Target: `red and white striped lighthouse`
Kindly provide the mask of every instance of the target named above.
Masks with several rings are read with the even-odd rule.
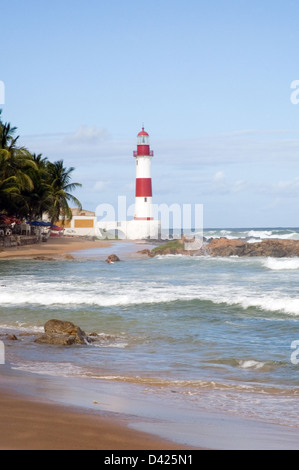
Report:
[[[137,136],[137,151],[134,151],[133,155],[136,159],[136,187],[135,210],[134,220],[153,220],[152,195],[151,165],[151,160],[154,154],[150,149],[149,134],[145,131],[144,126]]]

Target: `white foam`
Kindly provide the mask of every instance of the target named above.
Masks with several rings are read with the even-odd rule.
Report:
[[[264,239],[282,239],[299,240],[299,232],[291,229],[248,229],[222,230],[210,230],[204,231],[204,235],[207,239],[211,237],[216,238],[225,237],[229,239],[243,238],[247,239],[250,238],[255,239],[260,241]]]
[[[266,259],[263,263],[266,268],[273,270],[295,270],[299,269],[299,258],[282,258],[284,259],[272,258],[271,257]]]
[[[50,282],[47,287],[35,284],[34,288],[29,289],[25,286],[12,287],[1,295],[1,306],[27,305],[38,305],[52,307],[58,306],[71,307],[81,305],[97,306],[102,307],[162,303],[193,300],[211,301],[216,304],[225,303],[229,305],[238,305],[245,309],[253,307],[274,312],[279,311],[299,316],[299,298],[292,298],[286,293],[278,291],[270,292],[243,286],[230,285],[226,283],[216,285],[207,285],[194,283],[186,285],[172,285],[166,282],[148,282],[145,287],[143,281],[135,281],[114,285],[110,283],[101,282],[79,290],[70,284],[65,286]],[[299,259],[286,261],[274,260],[265,260],[274,269],[291,269],[299,269]],[[237,258],[231,261],[238,262]]]
[[[244,369],[260,369],[264,367],[265,364],[266,363],[253,360],[243,360],[239,361],[239,366]]]
[[[4,323],[0,324],[0,329],[4,331],[16,331],[22,333],[30,333],[34,334],[44,332],[44,328],[42,326],[30,325],[26,323],[15,322],[15,323],[8,324]]]
[[[291,298],[281,295],[279,298],[279,293],[265,294],[256,295],[247,293],[249,294],[237,295],[230,298],[228,296],[224,301],[229,305],[241,305],[245,310],[251,307],[258,308],[265,311],[277,312],[281,312],[295,316],[299,316],[299,298]]]
[[[17,364],[12,364],[12,369],[27,372],[34,374],[43,375],[53,376],[68,377],[84,376],[85,371],[82,367],[74,365],[73,363],[64,362],[62,363],[56,362],[52,362],[24,361]]]
[[[252,243],[250,244],[254,243],[258,243],[262,242],[262,239],[260,238],[251,238],[247,240],[247,243]]]
[[[118,278],[116,282],[108,278],[102,277],[93,278],[91,282],[87,280],[83,281],[75,276],[70,278],[66,281],[38,279],[33,276],[28,279],[12,278],[5,288],[1,289],[1,307],[23,306],[27,308],[39,306],[53,308],[59,307],[70,308],[77,306],[86,306],[107,307],[165,303],[177,301],[187,301],[191,300],[210,301],[216,304],[236,305],[243,309],[247,309],[251,307],[267,311],[276,312],[299,316],[299,298],[295,297],[296,291],[292,295],[288,292],[280,289],[279,285],[274,290],[270,291],[257,283],[253,285],[249,282],[240,284],[237,278],[230,283],[229,273],[215,280],[208,277],[206,282],[201,278],[197,279],[196,275],[192,276],[185,270],[190,280],[178,285],[163,279],[158,281],[150,280]],[[236,263],[242,266],[249,263],[254,265],[258,262],[260,272],[262,268],[274,270],[294,270],[299,269],[299,258],[278,259],[274,258],[263,259],[215,258],[203,259],[199,257],[197,262],[208,263]],[[174,256],[155,258],[159,264],[163,260],[179,260]],[[28,325],[18,324],[19,328],[33,329]],[[118,347],[125,347],[126,341],[121,340]],[[175,270],[169,275],[176,279]],[[180,262],[185,263],[184,258],[179,258]],[[3,324],[10,323],[3,319]],[[186,262],[186,269],[190,266]]]
[[[270,238],[273,236],[273,232],[272,231],[262,230],[249,230],[247,234],[248,237],[253,237],[261,239],[265,239]]]

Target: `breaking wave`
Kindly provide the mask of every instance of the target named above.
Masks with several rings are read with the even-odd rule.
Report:
[[[295,270],[299,269],[299,258],[295,257],[297,258],[285,258],[281,259],[275,258],[267,258],[263,263],[263,265],[267,268],[271,270]]]
[[[299,240],[299,230],[294,228],[286,229],[288,228],[283,229],[228,229],[216,230],[218,229],[206,230],[204,232],[204,236],[207,238],[217,238],[224,237],[230,239],[244,238],[251,242],[264,240],[265,239],[278,239]]]
[[[35,306],[72,308],[76,306],[84,306],[107,307],[149,304],[162,304],[180,301],[184,302],[195,301],[238,306],[243,309],[254,308],[272,312],[281,312],[299,317],[299,298],[292,298],[284,292],[267,292],[257,288],[253,289],[247,285],[243,287],[226,284],[210,285],[195,284],[179,285],[173,285],[166,283],[147,282],[146,288],[142,282],[136,281],[115,287],[107,283],[96,284],[80,289],[70,283],[62,287],[60,283],[39,284],[37,283],[33,286],[19,286],[17,297],[13,286],[1,290],[1,306]],[[275,260],[269,259],[264,262],[269,269],[279,270],[284,269],[299,269],[299,259],[293,260]]]

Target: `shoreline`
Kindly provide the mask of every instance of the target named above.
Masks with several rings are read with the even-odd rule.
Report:
[[[130,450],[171,450],[175,451],[224,450],[299,450],[298,429],[248,418],[243,418],[238,415],[221,414],[212,410],[195,410],[184,406],[178,408],[156,395],[146,398],[139,387],[126,384],[107,383],[90,379],[58,377],[32,374],[11,369],[8,364],[2,369],[0,391],[0,450],[111,450],[115,451]]]
[[[0,259],[31,259],[37,257],[50,257],[54,259],[61,258],[73,252],[84,250],[102,248],[107,248],[112,245],[112,241],[95,240],[95,241],[80,237],[66,237],[56,238],[52,237],[46,242],[37,244],[18,247],[8,248],[0,252]]]
[[[199,450],[203,449],[191,445],[178,443],[177,440],[166,437],[161,437],[157,431],[159,427],[159,420],[155,418],[150,420],[152,426],[152,430],[138,429],[138,425],[142,420],[136,411],[132,413],[128,410],[118,409],[116,402],[122,402],[123,397],[111,390],[110,384],[106,387],[97,386],[96,391],[86,385],[82,386],[82,379],[76,380],[64,377],[54,377],[43,375],[37,375],[15,370],[8,363],[0,367],[1,384],[0,389],[0,450],[134,450]],[[92,401],[97,391],[97,397],[103,403],[107,400],[108,392],[112,407],[106,408],[101,403]]]
[[[124,417],[106,416],[98,412],[88,411],[82,408],[47,403],[1,388],[0,387],[0,436],[0,450],[139,450],[181,450],[194,448],[175,444],[165,439],[161,439],[153,434],[140,431],[129,428],[127,421]]]

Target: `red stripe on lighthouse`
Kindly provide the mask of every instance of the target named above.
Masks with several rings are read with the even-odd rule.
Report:
[[[152,197],[152,183],[151,178],[137,178],[136,181],[136,197]]]

